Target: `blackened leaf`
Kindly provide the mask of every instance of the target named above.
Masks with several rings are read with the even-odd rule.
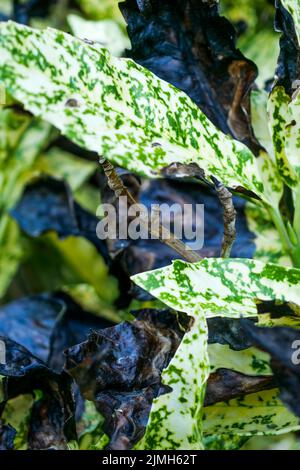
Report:
[[[41,294],[20,299],[10,303],[0,308],[0,334],[9,338],[24,347],[32,354],[38,358],[50,367],[58,371],[62,369],[64,362],[63,350],[66,348],[85,340],[90,330],[105,328],[113,325],[108,321],[82,310],[80,306],[73,301],[68,295],[61,293],[56,294]]]
[[[108,255],[105,243],[97,238],[96,233],[97,217],[85,210],[78,204],[73,199],[69,186],[64,182],[56,180],[52,178],[44,178],[34,183],[26,188],[22,198],[15,208],[11,211],[11,215],[15,218],[24,232],[29,235],[35,237],[39,236],[49,231],[55,231],[62,238],[73,235],[87,238],[90,242],[94,244],[98,251],[103,257],[106,263],[110,264],[110,259]]]
[[[274,388],[274,380],[272,376],[253,376],[247,375],[228,369],[223,368],[216,371],[216,372],[210,375],[207,384],[205,400],[205,406],[211,405],[218,402],[225,401],[247,394],[258,392],[262,390],[270,389]]]
[[[14,439],[16,435],[16,430],[10,425],[3,424],[0,419],[0,450],[13,450],[14,446]]]
[[[92,333],[87,341],[66,351],[66,370],[72,375],[79,386],[84,397],[95,402],[97,408],[105,417],[105,430],[110,438],[109,448],[114,449],[130,448],[139,440],[144,432],[153,399],[165,390],[161,383],[161,372],[170,362],[183,336],[188,321],[185,315],[177,316],[168,311],[150,310],[144,310],[136,313],[136,319],[132,322],[125,322],[114,327]]]
[[[55,299],[63,303],[65,310],[64,314],[59,318],[52,333],[51,342],[51,349],[48,361],[48,365],[55,370],[61,370],[64,364],[64,357],[63,352],[66,348],[77,344],[85,340],[91,330],[107,328],[113,325],[114,323],[85,311],[67,295],[62,293],[59,293],[53,296]]]
[[[263,328],[254,326],[251,322],[244,321],[244,326],[249,336],[257,346],[267,352],[271,355],[271,367],[280,388],[280,398],[295,415],[300,417],[300,399],[299,395],[300,385],[300,330],[286,327]]]
[[[131,60],[113,58],[108,52],[57,30],[37,30],[12,22],[0,24],[2,52],[0,56],[0,75],[6,88],[14,97],[23,102],[31,112],[50,121],[66,135],[79,145],[97,152],[111,162],[153,179],[163,169],[175,161],[184,164],[195,162],[206,172],[208,178],[213,175],[220,178],[223,184],[236,190],[242,187],[253,192],[267,204],[276,205],[282,193],[282,183],[274,180],[274,164],[266,154],[261,154],[259,162],[248,147],[220,131],[185,93],[164,81],[148,70]],[[80,99],[74,95],[72,70],[82,63],[82,54],[88,58],[90,67],[75,80],[80,90]],[[47,57],[48,69],[37,63],[32,55],[32,40],[35,44],[34,48]],[[32,93],[30,83],[22,78],[28,72],[39,88],[35,87],[34,100],[30,99]],[[48,74],[49,68],[61,71],[60,79],[50,83]],[[16,56],[16,47],[19,51],[19,36],[22,35],[22,52]],[[99,90],[104,106],[94,92],[96,85],[100,86]],[[116,101],[107,100],[110,95],[118,96]],[[112,75],[116,86],[111,90]],[[108,86],[109,93],[101,93]],[[50,84],[45,93],[45,83]],[[90,113],[95,117],[92,124]],[[57,92],[61,98],[57,102]],[[46,81],[40,78],[43,73]],[[23,60],[24,53],[28,60]],[[61,60],[62,54],[66,60]]]
[[[47,446],[58,448],[67,448],[67,443],[69,440],[76,439],[76,432],[74,415],[75,411],[75,407],[71,387],[71,379],[65,372],[58,374],[49,369],[43,362],[29,352],[26,348],[4,336],[0,336],[0,340],[5,344],[5,364],[0,364],[0,374],[5,377],[3,384],[3,394],[2,407],[9,399],[14,398],[21,394],[25,394],[32,393],[36,390],[40,390],[43,394],[43,398],[36,403],[31,419],[29,431],[30,440],[29,441],[31,448],[38,449],[48,448]]]
[[[246,333],[243,328],[242,321],[239,319],[220,317],[207,318],[208,328],[208,343],[213,344],[217,343],[225,345],[229,345],[230,348],[237,351],[243,350],[252,346],[253,342]]]
[[[276,9],[275,26],[276,30],[282,32],[282,36],[280,40],[280,53],[276,73],[277,78],[276,81],[276,85],[283,86],[287,94],[291,96],[296,90],[299,85],[300,69],[300,49],[293,19],[290,13],[282,5],[281,0],[276,0]]]
[[[18,0],[13,0],[13,6],[14,4],[13,13],[13,19],[19,23],[28,24],[30,19],[33,17],[42,17],[46,16],[49,12],[50,8],[54,4],[56,0],[28,0],[24,1]]]
[[[249,119],[249,98],[248,94],[257,74],[256,65],[245,58],[235,45],[235,30],[228,20],[219,16],[218,1],[174,0],[152,0],[146,1],[127,0],[119,5],[128,25],[128,33],[133,47],[128,53],[130,57],[162,78],[188,94],[215,125],[225,133],[230,133],[236,138],[246,143],[255,151],[259,148],[253,136]]]
[[[0,375],[11,377],[25,377],[34,373],[34,374],[38,371],[44,371],[45,367],[44,363],[39,359],[30,353],[26,348],[12,340],[7,337],[0,335],[1,344],[4,344],[5,350],[5,363],[0,363]]]

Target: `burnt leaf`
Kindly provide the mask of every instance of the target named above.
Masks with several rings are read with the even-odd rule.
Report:
[[[41,294],[20,299],[0,307],[0,334],[7,337],[26,348],[33,355],[55,370],[61,370],[64,362],[63,350],[84,340],[91,329],[98,329],[105,328],[113,324],[108,321],[82,310],[80,306],[73,301],[68,295],[61,293],[55,294]]]
[[[14,441],[16,434],[16,430],[10,425],[3,424],[0,419],[0,450],[13,450],[14,448]]]
[[[35,449],[43,449],[49,446],[57,448],[67,448],[67,443],[69,440],[76,439],[76,431],[74,415],[75,411],[75,406],[71,389],[71,378],[64,372],[58,374],[50,369],[39,359],[31,354],[26,348],[4,336],[0,336],[1,341],[5,344],[6,359],[5,364],[0,364],[0,374],[5,377],[3,384],[3,393],[2,408],[8,400],[16,397],[21,394],[27,394],[39,390],[43,393],[43,398],[36,403],[31,418],[29,430],[29,445]]]
[[[67,441],[76,437],[74,425],[74,406],[71,388],[71,379],[64,373],[60,374],[64,363],[63,349],[84,340],[91,329],[109,327],[111,323],[82,310],[67,294],[58,293],[56,294],[43,294],[18,300],[6,305],[0,309],[0,331],[6,346],[6,369],[1,371],[1,375],[7,375],[3,407],[6,401],[21,394],[31,393],[38,389],[42,391],[42,397],[34,403],[31,413],[28,436],[28,447],[36,449],[52,448],[61,449],[66,448]],[[75,388],[76,408],[76,418],[80,418],[82,411],[83,400]]]
[[[257,74],[256,67],[252,61],[246,59],[236,47],[236,34],[234,28],[227,19],[219,16],[218,1],[172,0],[143,1],[127,0],[119,5],[128,25],[127,30],[133,46],[127,55],[165,80],[187,93],[190,97],[219,129],[248,144],[255,152],[259,147],[253,135],[249,119],[250,110],[249,101],[249,93]]]
[[[280,389],[280,397],[285,404],[295,415],[300,417],[300,401],[299,397],[300,381],[300,330],[287,327],[257,327],[250,322],[244,320],[244,326],[249,336],[259,348],[269,353],[271,357],[270,365]]]
[[[101,392],[96,395],[96,400],[97,406],[106,421],[103,427],[104,432],[110,436],[110,442],[107,448],[114,450],[126,450],[132,447],[132,444],[139,441],[143,436],[147,425],[152,403],[155,398],[168,391],[167,387],[156,384],[137,390],[129,391],[126,393],[117,390],[106,392]]]
[[[64,238],[72,235],[85,238],[93,244],[104,259],[108,265],[110,262],[105,243],[97,238],[96,233],[97,217],[84,209],[74,201],[71,191],[67,183],[48,177],[39,180],[27,187],[20,201],[11,212],[12,215],[26,234],[33,237],[37,237],[49,231],[55,231],[59,237]]]
[[[141,437],[145,429],[153,399],[168,389],[161,384],[161,372],[167,366],[177,350],[187,325],[187,317],[183,315],[177,316],[168,311],[152,310],[144,310],[136,313],[136,319],[131,322],[124,322],[111,328],[91,333],[87,341],[71,348],[66,351],[66,370],[72,375],[79,387],[81,392],[86,399],[94,401],[97,408],[103,415],[105,419],[104,429],[110,438],[109,449],[116,449],[131,448]]]
[[[277,31],[282,32],[282,35],[280,41],[280,55],[279,55],[276,73],[276,86],[283,86],[287,94],[291,96],[296,91],[297,83],[299,87],[300,67],[300,48],[293,19],[291,15],[283,6],[281,0],[276,0],[276,6],[275,27]]]
[[[300,61],[299,24],[299,2],[287,0],[276,1],[276,29],[283,32],[280,41],[280,52],[276,74],[277,76],[267,104],[267,110],[269,118],[269,127],[274,149],[274,153],[279,173],[285,184],[288,188],[285,189],[283,198],[281,202],[281,211],[293,224],[294,212],[297,213],[297,205],[294,204],[292,193],[293,189],[297,195],[297,193],[300,182],[300,167],[298,155],[299,151],[299,137],[300,133],[299,120],[299,92]],[[297,233],[297,219],[295,213],[295,225]]]
[[[260,391],[274,388],[274,380],[272,376],[256,376],[246,375],[236,371],[224,368],[220,368],[215,373],[210,374],[207,385],[205,400],[205,406],[211,405],[215,403],[225,401],[247,394],[258,392]]]

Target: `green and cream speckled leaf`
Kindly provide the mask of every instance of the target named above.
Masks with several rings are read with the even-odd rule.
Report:
[[[0,217],[0,298],[2,298],[6,291],[11,281],[17,270],[19,263],[25,254],[24,249],[20,243],[20,231],[18,226],[15,221],[6,214],[5,214]]]
[[[32,118],[28,113],[18,112],[12,107],[0,108],[0,298],[4,295],[25,253],[24,248],[21,243],[19,226],[11,218],[8,212],[18,201],[26,185],[34,178],[44,174],[52,175],[56,178],[63,178],[68,182],[73,190],[78,190],[82,185],[96,169],[97,163],[87,162],[57,148],[53,148],[47,152],[43,153],[45,146],[49,144],[56,134],[50,124],[38,118]]]
[[[208,177],[213,174],[231,188],[243,187],[253,192],[269,204],[276,207],[282,191],[282,186],[274,165],[266,154],[257,160],[247,147],[220,132],[185,94],[157,77],[131,60],[114,58],[105,50],[53,29],[39,31],[11,22],[0,24],[0,78],[13,96],[22,102],[28,110],[53,124],[78,145],[103,155],[115,163],[137,173],[150,177],[157,177],[163,168],[174,162],[188,163],[194,162],[204,169]]]
[[[288,96],[282,86],[278,86],[273,89],[270,95],[268,103],[269,124],[273,142],[275,156],[278,169],[282,177],[288,186],[293,187],[299,185],[300,179],[300,96],[299,92],[293,99]]]
[[[293,18],[295,28],[299,44],[300,46],[300,0],[281,0],[282,4],[286,8]]]
[[[191,316],[195,310],[204,309],[206,317],[221,316],[234,317],[238,318],[242,316],[249,317],[258,315],[254,299],[269,300],[275,299],[292,302],[300,306],[300,270],[295,268],[287,268],[274,264],[266,264],[259,261],[247,259],[228,259],[208,258],[196,263],[192,264],[179,260],[174,261],[172,265],[152,271],[132,276],[134,282],[173,309],[185,312]]]
[[[221,402],[204,408],[203,421],[203,429],[204,435],[224,434],[247,435],[268,435],[281,434],[293,431],[300,430],[300,425],[299,418],[295,417],[290,411],[285,408],[279,398],[279,393],[278,389],[273,389],[243,396],[239,398],[230,400],[226,402]]]

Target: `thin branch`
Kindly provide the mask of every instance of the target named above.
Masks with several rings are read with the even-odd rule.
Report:
[[[215,189],[223,209],[224,236],[223,237],[221,252],[221,257],[228,258],[230,255],[232,247],[236,238],[236,226],[235,228],[236,220],[236,211],[233,204],[232,195],[230,191],[219,181],[216,178],[212,177],[212,180],[215,186]]]
[[[150,228],[148,221],[148,214],[146,214],[143,206],[136,202],[132,195],[128,190],[119,176],[111,163],[103,157],[100,157],[100,164],[101,164],[107,179],[108,184],[111,190],[115,193],[116,197],[126,196],[131,204],[135,204],[137,208],[140,207],[140,222],[142,226],[147,228],[148,233],[154,238],[159,240],[167,245],[178,253],[183,258],[190,262],[197,262],[203,259],[199,254],[192,250],[180,240],[176,238],[171,232],[161,225],[158,213],[152,214]]]

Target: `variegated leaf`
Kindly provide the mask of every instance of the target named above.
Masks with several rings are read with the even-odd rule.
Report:
[[[293,187],[299,185],[300,179],[300,94],[298,93],[294,98],[290,98],[282,86],[276,86],[273,90],[269,98],[268,104],[269,124],[272,137],[275,155],[278,169],[282,177],[288,186]]]
[[[273,327],[277,326],[282,327],[291,327],[295,329],[300,329],[300,305],[290,302],[273,301],[271,302],[257,302],[258,312],[259,312],[258,319],[258,326],[269,327]],[[250,341],[253,342],[253,337]]]
[[[255,299],[289,301],[300,305],[300,270],[295,268],[287,268],[274,264],[266,264],[255,260],[243,259],[221,259],[209,258],[193,264],[178,260],[171,265],[163,268],[133,276],[133,281],[170,307],[191,315],[200,308],[205,311],[206,317],[225,316],[238,318],[242,316],[249,317],[257,315]]]
[[[202,409],[205,393],[205,386],[209,373],[209,364],[207,352],[207,326],[203,312],[195,309],[192,315],[194,322],[191,328],[185,335],[174,357],[169,365],[162,373],[162,382],[171,387],[172,391],[154,400],[151,410],[145,435],[136,448],[141,449],[169,450],[174,449],[202,449]]]
[[[9,216],[8,211],[16,204],[29,181],[43,173],[52,174],[57,178],[65,178],[74,190],[78,189],[96,169],[95,163],[84,161],[58,149],[54,148],[43,154],[44,149],[56,134],[50,124],[37,118],[32,118],[28,113],[18,112],[12,107],[0,108],[0,297],[4,294],[12,279],[22,258],[25,254],[20,239],[20,231],[16,223]]]
[[[224,345],[217,343],[208,345],[208,350],[211,372],[215,372],[218,368],[227,368],[244,374],[253,375],[273,375],[269,365],[269,355],[266,353],[261,351],[256,348],[252,347],[239,351],[231,349],[228,345]]]
[[[107,51],[95,45],[91,45],[56,30],[39,31],[10,22],[0,24],[0,78],[13,96],[24,103],[26,109],[52,123],[78,145],[97,152],[119,165],[149,177],[157,176],[163,168],[174,162],[189,163],[194,162],[204,169],[208,177],[213,174],[226,185],[236,189],[244,188],[253,192],[267,203],[276,207],[282,191],[282,187],[274,166],[269,157],[264,154],[257,160],[248,148],[220,132],[185,94],[155,76],[130,60],[113,58]]]
[[[276,434],[299,428],[299,421],[288,412],[278,396],[278,390],[267,391],[268,384],[265,391],[245,394],[239,398],[231,399],[225,403],[218,402],[204,408],[204,432],[215,432],[233,434],[244,436],[255,434]],[[270,385],[274,387],[272,379],[272,370],[270,366],[270,355],[252,346],[246,346],[251,343],[245,342],[245,349],[239,350],[232,349],[228,344],[224,345],[216,342],[208,345],[211,372],[216,373],[221,370],[230,370],[247,375],[254,380],[261,376],[265,378],[269,376],[271,381]],[[261,324],[269,325],[283,323],[287,321],[286,313],[291,307],[294,315],[300,308],[288,303],[280,310],[283,316],[281,319],[277,318],[279,314],[278,307],[280,303],[275,303],[276,307],[271,319],[267,313],[257,315]],[[290,316],[288,321],[289,325],[295,325],[296,321],[290,322],[295,316]],[[274,304],[268,301],[264,306]],[[270,394],[276,398],[270,400]],[[277,316],[274,323],[273,316]],[[283,429],[279,426],[283,422]],[[231,320],[237,322],[240,320]]]
[[[233,434],[218,434],[205,436],[204,437],[205,450],[238,450],[250,439],[245,436],[241,436]]]
[[[4,411],[1,418],[6,424],[10,424],[17,432],[14,441],[14,450],[27,450],[28,448],[27,436],[28,432],[28,425],[32,408],[34,401],[33,395],[27,394],[25,395],[21,395],[13,399],[9,400],[5,406]],[[1,375],[0,377],[0,400],[1,398]]]

